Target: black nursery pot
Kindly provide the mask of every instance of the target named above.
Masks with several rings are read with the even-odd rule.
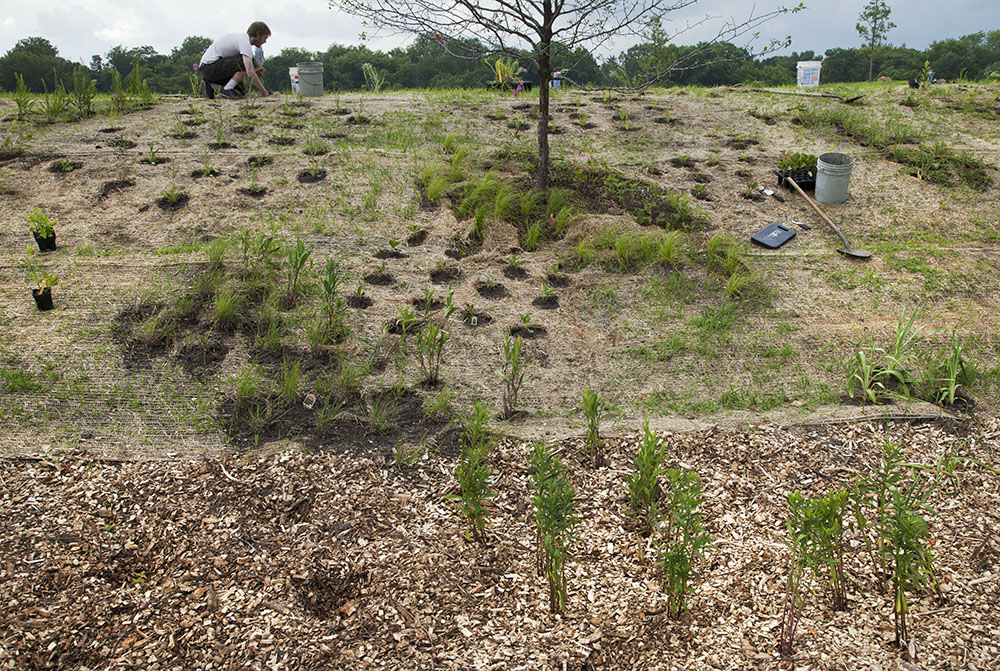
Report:
[[[790,177],[804,190],[814,190],[816,185],[816,176],[815,171],[810,171],[807,169],[798,169],[796,170],[779,170],[775,171],[778,177],[778,186],[784,186],[790,190],[792,190],[791,184],[786,181],[786,178]]]
[[[37,306],[40,311],[47,311],[53,309],[53,302],[51,292],[51,288],[47,287],[40,291],[37,289],[32,289],[32,294]]]
[[[36,232],[32,231],[35,240],[40,251],[56,251],[56,240],[55,233],[53,230],[50,237],[44,238],[40,237]]]

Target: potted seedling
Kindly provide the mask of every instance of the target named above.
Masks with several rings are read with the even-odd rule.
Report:
[[[27,220],[32,233],[40,251],[52,251],[56,250],[56,242],[54,226],[57,222],[55,219],[50,219],[40,208],[35,208],[29,215]]]
[[[34,251],[29,245],[26,249],[26,256],[24,260],[24,265],[38,287],[32,289],[32,294],[37,307],[41,311],[47,311],[53,309],[53,302],[51,292],[51,288],[58,283],[58,276],[53,273],[48,273],[39,268],[33,261]]]

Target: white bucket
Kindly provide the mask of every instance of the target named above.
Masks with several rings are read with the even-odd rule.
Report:
[[[822,65],[822,61],[797,61],[797,85],[801,87],[815,87],[820,85],[820,74]]]
[[[297,94],[299,91],[299,75],[297,67],[289,67],[289,74],[292,92],[292,93]]]
[[[829,152],[821,155],[817,161],[817,174],[815,194],[816,200],[825,204],[837,204],[845,201],[848,194],[848,188],[854,164],[854,160],[851,156],[837,152]]]
[[[297,66],[299,81],[298,93],[300,93],[304,96],[323,96],[323,64],[318,62],[299,62]]]

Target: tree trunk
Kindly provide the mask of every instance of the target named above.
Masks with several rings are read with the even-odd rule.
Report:
[[[549,143],[548,139],[549,121],[549,107],[550,95],[549,84],[552,72],[550,48],[552,33],[552,26],[554,19],[550,0],[545,0],[543,8],[543,22],[536,51],[539,79],[539,115],[537,131],[538,145],[538,165],[536,173],[535,184],[538,189],[545,191],[548,187],[549,157]]]

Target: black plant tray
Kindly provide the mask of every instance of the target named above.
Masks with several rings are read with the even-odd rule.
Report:
[[[804,190],[814,190],[816,185],[816,173],[807,169],[799,169],[797,170],[776,170],[775,172],[778,177],[778,186],[784,186],[790,190],[794,190],[791,184],[787,182],[787,178],[791,178]]]

